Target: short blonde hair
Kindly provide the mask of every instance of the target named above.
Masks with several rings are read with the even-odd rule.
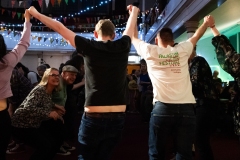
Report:
[[[113,23],[108,19],[101,19],[103,20],[98,20],[100,21],[96,24],[95,29],[95,31],[100,35],[104,36],[108,36],[113,37],[115,33],[115,27]]]
[[[47,68],[49,69],[45,69],[47,70],[45,71],[41,81],[39,84],[41,86],[46,86],[48,83],[49,76],[50,74],[53,70],[58,71],[60,71],[58,69],[54,68]],[[59,84],[55,89],[57,91],[61,90],[60,83]]]

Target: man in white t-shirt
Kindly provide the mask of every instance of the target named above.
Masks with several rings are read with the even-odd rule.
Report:
[[[188,59],[192,53],[193,47],[204,33],[208,27],[214,25],[214,20],[212,16],[206,16],[202,25],[198,29],[193,36],[186,41],[180,43],[173,47],[174,43],[173,34],[171,28],[162,28],[155,38],[156,45],[152,45],[138,39],[137,27],[132,38],[132,42],[137,51],[138,54],[145,59],[147,63],[148,73],[153,85],[153,92],[154,96],[153,100],[154,106],[151,116],[149,127],[149,156],[150,160],[154,160],[165,159],[165,152],[168,136],[171,132],[174,136],[175,148],[177,153],[175,158],[178,160],[185,159],[187,160],[192,159],[192,144],[194,140],[195,126],[195,118],[194,107],[195,99],[192,93],[192,88],[189,75],[188,66]],[[134,6],[129,7],[129,12],[137,12]]]

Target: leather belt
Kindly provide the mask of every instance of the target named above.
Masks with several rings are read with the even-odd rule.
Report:
[[[116,118],[125,117],[126,113],[125,115],[125,112],[115,112],[101,113],[92,113],[84,112],[85,116],[87,117],[98,118],[102,118],[109,119]]]

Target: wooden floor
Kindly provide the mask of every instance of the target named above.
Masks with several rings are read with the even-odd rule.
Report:
[[[127,114],[126,125],[123,133],[123,137],[120,143],[116,147],[112,156],[111,160],[148,160],[148,124],[142,122],[139,114]],[[240,144],[237,136],[232,133],[216,132],[212,135],[211,140],[212,148],[215,156],[215,160],[240,160]],[[29,156],[33,150],[32,148],[26,146],[26,152],[18,154],[11,155],[7,155],[7,160],[28,160]],[[78,152],[77,149],[73,151],[72,150],[72,154],[68,156],[62,156],[56,155],[55,160],[77,160]],[[79,124],[79,122],[76,127],[76,137],[74,141],[70,143],[78,148],[77,136],[77,132]],[[167,160],[170,160],[172,152],[171,149],[172,145],[169,145]],[[197,160],[197,151],[194,159]],[[77,121],[80,122],[80,114]]]

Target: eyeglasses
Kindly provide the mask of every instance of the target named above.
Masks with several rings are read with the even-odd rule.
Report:
[[[56,78],[59,78],[61,76],[58,74],[49,74],[49,76],[52,76]]]

